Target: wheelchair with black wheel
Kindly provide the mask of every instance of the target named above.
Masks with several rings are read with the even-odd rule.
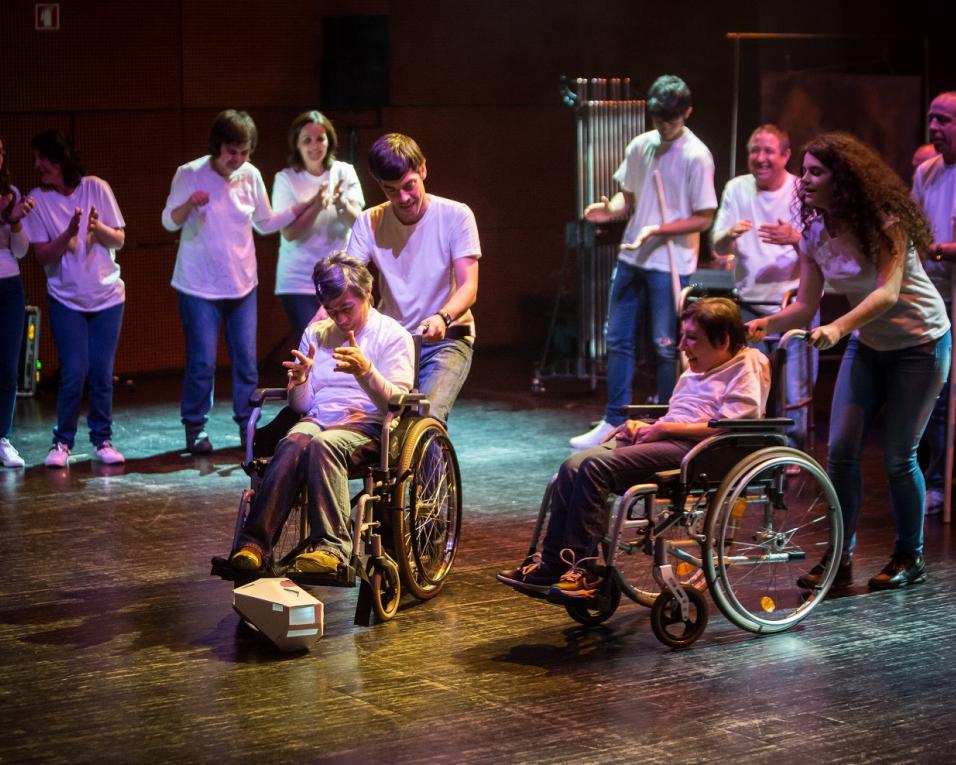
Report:
[[[602,586],[593,597],[572,603],[561,600],[571,618],[586,626],[601,624],[617,611],[622,595],[651,609],[651,626],[656,637],[671,648],[687,648],[705,632],[709,611],[705,590],[730,622],[745,630],[762,634],[781,632],[798,624],[824,599],[836,575],[840,557],[829,553],[842,550],[843,526],[838,498],[826,473],[810,455],[788,446],[785,432],[793,420],[776,416],[782,409],[787,344],[805,339],[806,333],[797,329],[783,335],[774,357],[768,419],[713,420],[709,424],[717,433],[694,446],[683,458],[680,468],[656,473],[654,482],[631,486],[609,510],[608,531],[602,542],[604,573]],[[529,557],[535,555],[542,540],[556,476],[545,491],[529,548]],[[630,417],[662,416],[667,406],[627,406]],[[806,579],[812,567],[822,567]]]
[[[428,400],[415,391],[394,396],[389,402],[377,454],[370,450],[355,454],[348,478],[362,480],[364,486],[351,500],[350,530],[354,544],[351,559],[334,574],[301,573],[293,569],[294,560],[311,544],[306,492],[301,490],[286,521],[273,540],[273,555],[258,572],[234,568],[227,557],[213,557],[211,573],[240,586],[264,576],[283,576],[302,586],[360,587],[354,622],[368,626],[372,610],[382,622],[395,616],[405,590],[419,600],[431,599],[441,591],[455,560],[461,526],[461,485],[456,455],[443,422],[428,415]],[[248,427],[243,467],[252,482],[241,496],[231,549],[235,548],[255,495],[277,443],[300,417],[288,406],[263,428],[256,428],[264,405],[271,401],[286,401],[287,391],[283,388],[256,389],[250,401],[253,408]]]

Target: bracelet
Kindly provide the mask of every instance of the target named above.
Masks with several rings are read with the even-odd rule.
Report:
[[[437,313],[444,322],[446,328],[452,324],[453,320],[450,314],[446,311],[439,311]]]

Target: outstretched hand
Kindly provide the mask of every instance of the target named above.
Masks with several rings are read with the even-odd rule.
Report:
[[[353,331],[349,331],[347,345],[334,348],[333,357],[337,363],[334,369],[338,372],[343,372],[359,376],[367,374],[371,368],[371,363],[358,345]]]
[[[313,366],[316,349],[314,344],[310,343],[307,356],[298,350],[291,350],[295,361],[287,361],[283,362],[283,366],[287,369],[288,385],[290,389],[295,386],[303,383],[307,380]]]
[[[771,244],[795,246],[799,243],[800,237],[799,233],[787,222],[779,218],[776,224],[763,224],[758,227],[758,236],[762,242]]]

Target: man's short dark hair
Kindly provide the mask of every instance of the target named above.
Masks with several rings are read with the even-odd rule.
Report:
[[[683,115],[692,105],[691,91],[682,79],[673,75],[662,75],[655,80],[648,92],[646,104],[647,111],[651,116],[664,121],[672,121]]]
[[[256,149],[258,135],[256,126],[248,112],[229,109],[219,113],[215,119],[210,129],[208,144],[210,155],[214,158],[219,157],[222,144],[241,144],[249,141],[251,153]]]
[[[681,314],[681,321],[693,320],[703,331],[711,345],[717,346],[729,339],[729,351],[735,355],[746,343],[746,331],[737,304],[726,298],[713,297],[695,300],[685,307]]]
[[[369,151],[369,168],[372,175],[379,181],[397,181],[410,171],[418,171],[426,162],[425,157],[415,140],[408,136],[398,133],[389,133],[376,140]]]

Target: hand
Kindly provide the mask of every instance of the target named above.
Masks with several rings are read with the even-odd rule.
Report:
[[[322,188],[324,192],[324,206],[338,210],[343,206],[342,190],[343,180],[340,178],[333,189],[330,192],[327,184],[323,184]]]
[[[766,337],[768,333],[768,328],[769,318],[757,318],[745,324],[747,335],[747,341],[750,343],[758,343],[763,341]]]
[[[82,208],[77,207],[67,226],[66,231],[71,238],[76,236],[78,234],[80,227],[80,223],[83,212]]]
[[[14,205],[10,209],[7,215],[7,223],[14,225],[20,222],[35,206],[35,201],[31,196],[20,197],[18,202]],[[0,210],[5,209],[12,195],[5,195],[0,204]]]
[[[799,243],[800,237],[799,233],[787,222],[779,218],[777,224],[762,224],[758,229],[758,236],[762,242],[780,245],[784,245],[795,246]]]
[[[825,350],[831,348],[837,344],[842,337],[841,331],[833,324],[827,324],[816,328],[811,331],[807,340],[808,343],[821,350]]]
[[[584,213],[584,218],[590,222],[601,223],[606,222],[612,219],[613,215],[611,211],[608,197],[602,196],[599,202],[592,203],[585,208]]]
[[[362,350],[358,345],[353,331],[349,331],[347,345],[335,348],[333,352],[333,358],[338,362],[334,371],[348,373],[358,376],[363,376],[371,370],[371,363],[365,356]]]
[[[734,224],[727,230],[726,235],[735,240],[748,231],[752,230],[754,224],[749,220],[741,220]]]
[[[630,243],[622,243],[620,249],[625,250],[637,250],[644,244],[647,239],[658,234],[659,232],[659,226],[655,224],[645,226],[639,231],[638,235],[634,241]]]
[[[662,440],[666,440],[669,436],[667,428],[667,423],[661,422],[656,422],[651,424],[646,424],[635,432],[633,442],[635,444],[640,443],[644,443]]]
[[[634,443],[637,432],[641,429],[648,426],[648,423],[638,420],[626,420],[623,424],[619,426],[606,437],[604,442],[614,439],[618,442],[617,446],[623,446],[630,445]]]
[[[201,207],[205,205],[209,202],[209,196],[208,192],[199,189],[191,194],[188,201],[194,207]]]
[[[95,234],[96,229],[99,222],[98,212],[95,206],[91,206],[88,221],[88,225],[87,230],[88,234]]]
[[[310,343],[307,355],[297,350],[292,350],[292,354],[295,360],[283,362],[283,366],[287,369],[288,387],[290,389],[295,386],[303,383],[307,380],[313,366],[316,349],[314,344]]]
[[[444,320],[440,315],[436,314],[426,318],[419,326],[419,331],[424,341],[439,341],[445,338],[446,325]]]

